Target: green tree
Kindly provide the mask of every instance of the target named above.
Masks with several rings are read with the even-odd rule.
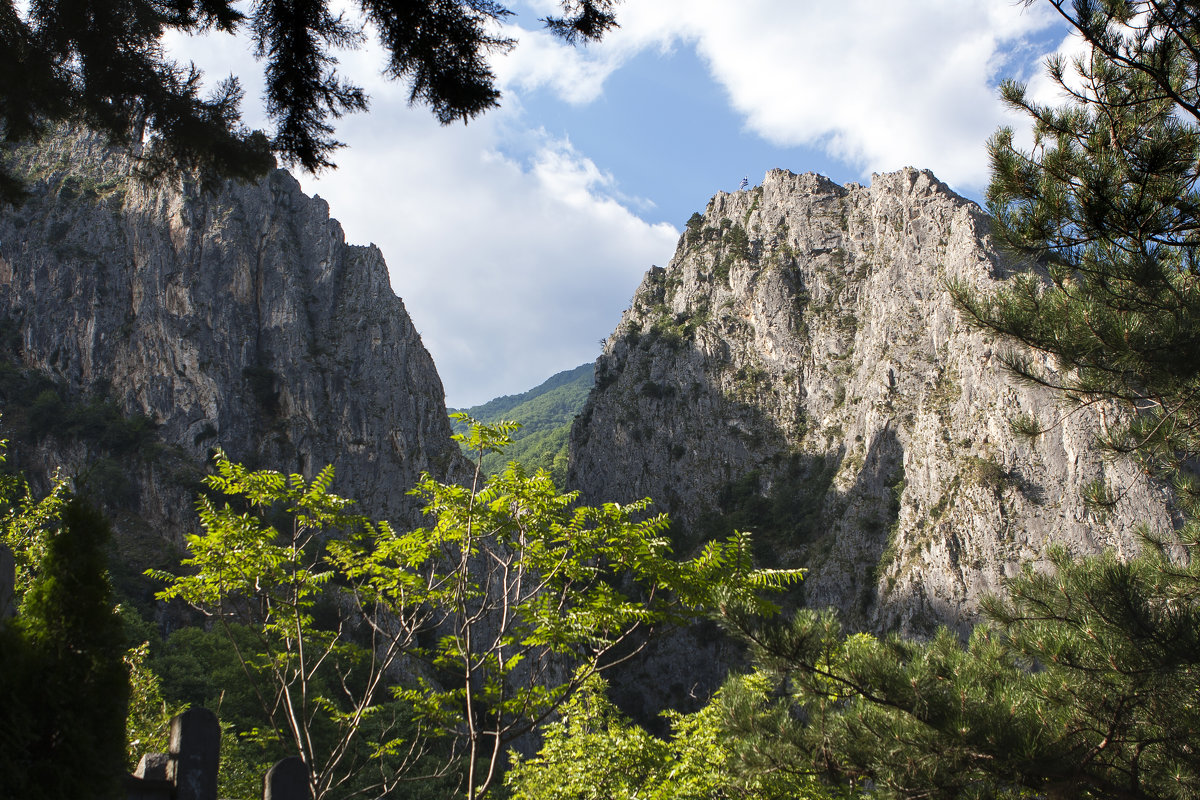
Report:
[[[18,513],[6,519],[8,530],[37,530],[34,546],[27,548],[7,536],[19,552],[37,554],[30,560],[19,615],[0,630],[0,793],[4,797],[116,797],[122,789],[120,779],[125,763],[125,724],[129,689],[122,624],[114,609],[107,573],[108,524],[99,513],[74,500],[57,507],[62,494],[54,493],[52,505],[21,502]]]
[[[1035,104],[1015,82],[1003,85],[1004,98],[1034,121],[1034,148],[1022,151],[1010,130],[999,131],[990,144],[994,176],[987,196],[997,236],[1030,266],[991,296],[951,287],[969,319],[1013,344],[1006,361],[1020,378],[1057,389],[1069,404],[1116,403],[1104,443],[1175,485],[1183,515],[1179,531],[1146,533],[1146,551],[1123,563],[1111,553],[1081,560],[1054,549],[1051,574],[1025,571],[984,607],[988,619],[965,644],[946,631],[928,642],[847,638],[830,615],[802,611],[786,626],[762,626],[733,612],[729,618],[754,644],[758,664],[780,686],[780,699],[764,707],[735,703],[729,721],[741,739],[759,742],[758,755],[778,764],[799,763],[840,783],[868,782],[881,797],[979,797],[1194,798],[1200,795],[1200,716],[1195,699],[1200,688],[1200,570],[1191,554],[1200,537],[1194,458],[1200,454],[1200,239],[1200,85],[1200,6],[1192,2],[1052,1],[1086,40],[1089,53],[1073,64],[1052,60],[1049,73],[1072,98],[1062,108]],[[1050,355],[1054,370],[1042,369],[1030,352]],[[1035,436],[1043,427],[1026,419],[1018,425]],[[776,732],[769,745],[755,735],[764,729]],[[1112,502],[1111,492],[1097,492],[1094,501]]]
[[[485,481],[478,460],[508,443],[505,429],[474,425],[461,437],[477,457],[472,485],[441,484],[426,475],[413,492],[422,498],[432,526],[405,533],[346,512],[348,501],[329,493],[331,468],[312,481],[267,471],[251,472],[220,457],[208,484],[232,499],[223,505],[201,498],[203,535],[188,537],[190,574],[173,578],[161,597],[184,599],[226,625],[254,622],[258,646],[240,656],[278,733],[311,766],[314,798],[332,796],[387,756],[403,767],[432,748],[438,736],[449,738],[451,763],[460,766],[467,797],[482,797],[496,784],[505,751],[517,740],[537,729],[592,676],[636,652],[636,639],[665,623],[688,620],[730,597],[763,613],[773,610],[758,592],[780,588],[801,577],[799,571],[764,571],[751,568],[749,538],[742,534],[711,544],[692,561],[676,562],[664,537],[665,516],[643,519],[648,503],[577,507],[575,493],[560,494],[544,471],[530,475],[517,465]],[[398,734],[387,725],[372,738],[369,723],[386,714],[387,677],[402,663],[418,680],[392,689],[393,710],[418,726]],[[366,789],[385,792],[408,774],[396,767]]]
[[[327,0],[304,3],[255,2],[245,5],[226,0],[41,0],[29,3],[0,0],[0,135],[7,144],[35,139],[49,122],[81,122],[125,145],[141,142],[147,132],[154,134],[144,155],[152,173],[173,164],[207,168],[220,176],[245,177],[266,172],[272,151],[310,171],[333,165],[328,155],[340,145],[333,138],[332,121],[346,113],[366,109],[369,98],[337,72],[336,51],[360,45],[369,29],[387,52],[386,76],[408,83],[410,102],[429,106],[442,124],[469,119],[498,104],[499,95],[488,57],[513,45],[497,28],[513,12],[494,0],[360,0],[349,16],[332,8]],[[270,138],[246,130],[239,121],[242,91],[235,75],[221,82],[208,98],[201,95],[201,75],[193,65],[182,66],[164,57],[162,39],[168,33],[195,33],[248,34],[257,58],[264,62],[267,111],[275,126]],[[570,42],[595,40],[614,25],[613,0],[562,0],[562,15],[543,20],[552,33]],[[18,178],[0,169],[0,198],[15,198],[22,192]]]
[[[334,470],[328,467],[311,481],[266,470],[252,471],[218,454],[215,474],[205,479],[210,490],[227,497],[223,504],[204,494],[197,503],[204,534],[187,537],[189,556],[182,563],[193,571],[180,577],[158,572],[149,573],[169,583],[160,599],[180,598],[200,610],[224,631],[268,726],[257,738],[286,743],[309,767],[312,796],[317,800],[348,790],[379,793],[388,792],[410,767],[392,728],[367,725],[368,718],[383,718],[388,712],[385,678],[410,643],[427,611],[418,607],[400,609],[404,615],[384,621],[364,608],[367,631],[360,631],[351,606],[331,601],[326,588],[335,575],[327,559],[326,536],[368,536],[376,527],[364,517],[346,511],[351,502],[329,492]],[[372,756],[386,755],[391,774],[383,774],[378,782],[362,780]]]
[[[150,753],[164,753],[168,751],[171,718],[185,709],[168,705],[162,696],[160,679],[146,664],[149,651],[148,641],[129,650],[123,658],[129,677],[130,688],[126,729],[127,747],[126,767],[132,772],[143,755]]]
[[[766,769],[821,775],[831,785],[871,786],[875,796],[890,798],[990,798],[994,797],[1179,798],[1200,796],[1200,771],[1192,754],[1200,736],[1200,714],[1193,699],[1200,686],[1197,631],[1200,615],[1193,603],[1181,609],[1164,608],[1154,590],[1163,573],[1147,559],[1122,564],[1110,556],[1077,563],[1061,550],[1055,554],[1055,575],[1028,573],[1011,585],[1009,598],[988,608],[995,623],[978,625],[966,645],[945,629],[928,642],[846,636],[830,612],[800,612],[788,626],[764,628],[742,625],[754,643],[756,664],[779,689],[773,701],[753,703],[734,695],[726,722],[743,755],[741,769],[752,775]]]
[[[1200,65],[1200,8],[1192,2],[1090,2],[1052,3],[1091,45],[1089,55],[1070,66],[1060,58],[1050,61],[1050,74],[1073,101],[1060,108],[1030,102],[1023,86],[1008,81],[1001,90],[1007,102],[1033,119],[1034,149],[1026,153],[1015,145],[1012,130],[1001,130],[990,143],[993,176],[987,198],[998,236],[1014,253],[1037,265],[994,295],[980,295],[963,286],[952,287],[961,306],[974,322],[1023,346],[1007,355],[1008,365],[1022,378],[1055,388],[1069,401],[1080,403],[1115,400],[1131,412],[1131,422],[1110,429],[1106,442],[1118,451],[1135,454],[1150,471],[1175,479],[1185,504],[1198,494],[1193,474],[1178,467],[1200,451],[1200,264],[1197,247],[1200,233],[1200,89],[1194,77]],[[1052,355],[1056,371],[1038,368],[1029,349]]]
[[[516,758],[504,781],[514,800],[717,800],[740,798],[759,800],[815,800],[832,797],[811,775],[793,774],[793,770],[765,769],[746,775],[734,767],[743,756],[739,749],[742,742],[728,736],[722,725],[728,688],[719,691],[709,704],[693,714],[666,712],[672,730],[669,739],[659,739],[625,718],[606,697],[603,681],[591,681],[560,709],[559,718],[546,728],[539,753],[524,759]],[[771,688],[769,682],[754,675],[734,682],[743,695],[764,702]]]

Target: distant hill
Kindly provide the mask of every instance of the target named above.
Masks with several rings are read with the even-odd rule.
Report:
[[[594,382],[593,364],[589,363],[556,374],[538,386],[524,393],[499,397],[474,407],[449,411],[463,411],[480,422],[493,423],[505,420],[519,422],[522,427],[515,432],[513,445],[502,454],[489,454],[482,463],[486,472],[500,472],[509,461],[518,461],[530,469],[543,468],[549,471],[559,486],[564,487],[567,468],[568,438],[571,425],[575,417],[582,409]],[[453,423],[456,432],[465,432],[465,426],[460,423]]]

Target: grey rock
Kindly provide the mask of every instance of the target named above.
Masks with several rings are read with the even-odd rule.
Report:
[[[195,528],[194,501],[198,474],[213,448],[223,448],[233,459],[311,477],[328,463],[336,468],[334,491],[356,498],[366,513],[405,525],[418,515],[407,492],[423,469],[444,477],[455,471],[459,452],[450,437],[440,378],[400,299],[393,293],[382,254],[373,246],[349,246],[323,199],[305,196],[289,173],[279,169],[255,184],[224,183],[207,192],[194,180],[175,178],[149,184],[133,179],[136,160],[89,134],[60,134],[9,155],[31,181],[32,198],[19,207],[0,210],[0,315],[24,365],[52,375],[73,397],[110,397],[125,414],[142,414],[153,422],[164,452],[126,465],[137,496],[112,513],[126,557],[145,563],[149,552]],[[48,440],[18,455],[19,466],[44,475],[60,465],[70,474],[84,474],[103,453],[88,442]]]
[[[925,171],[909,170],[874,177],[870,186],[839,186],[820,176],[772,170],[754,190],[714,196],[701,219],[693,218],[667,268],[651,268],[596,364],[596,388],[572,432],[570,480],[590,503],[652,497],[693,535],[740,501],[774,502],[779,527],[754,531],[774,564],[808,567],[804,602],[837,607],[854,628],[927,633],[940,623],[965,631],[977,618],[979,602],[1025,563],[1044,568],[1047,545],[1059,543],[1080,554],[1112,547],[1124,555],[1136,551],[1138,526],[1167,531],[1174,523],[1168,489],[1150,482],[1128,461],[1103,457],[1095,438],[1119,413],[1112,407],[1065,408],[1053,392],[1015,382],[999,362],[1007,347],[966,324],[950,298],[946,283],[957,280],[986,293],[1013,270],[992,245],[987,215]],[[1082,490],[1097,481],[1112,491],[1117,504],[1102,512],[1083,503]],[[1013,433],[1009,423],[1023,415],[1050,429],[1032,442]]]
[[[216,800],[221,732],[219,721],[213,712],[205,708],[193,707],[174,717],[171,722],[169,746],[170,750],[166,773],[167,779],[175,785],[175,800]]]
[[[291,756],[275,763],[264,776],[263,800],[307,800],[312,797],[309,788],[309,770],[303,760],[297,756]]]

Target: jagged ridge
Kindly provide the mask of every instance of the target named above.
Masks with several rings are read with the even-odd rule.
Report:
[[[925,172],[910,170],[874,177],[870,188],[775,170],[755,189],[714,196],[704,214],[692,217],[668,268],[650,270],[596,365],[596,388],[572,433],[571,480],[591,502],[653,496],[696,536],[730,523],[756,522],[772,561],[811,568],[805,588],[808,603],[837,606],[854,626],[923,632],[942,622],[965,630],[975,619],[979,601],[1025,561],[1040,564],[1050,540],[1084,553],[1112,546],[1125,553],[1136,547],[1136,526],[1170,527],[1168,491],[1147,482],[1129,462],[1104,460],[1093,442],[1111,409],[1089,408],[1067,416],[1049,391],[1015,383],[1000,366],[996,341],[966,326],[951,302],[945,282],[958,279],[987,292],[1011,269],[991,245],[987,215]],[[1115,507],[1101,512],[1084,505],[1080,494],[1095,481],[1121,489]],[[1021,415],[1053,428],[1032,443],[1014,434],[1009,422]]]

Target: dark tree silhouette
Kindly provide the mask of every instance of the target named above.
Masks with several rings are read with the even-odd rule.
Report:
[[[342,145],[333,138],[333,121],[344,114],[368,108],[365,92],[337,72],[337,51],[358,46],[373,34],[388,52],[386,75],[408,83],[410,102],[429,106],[441,123],[470,119],[496,105],[500,96],[488,58],[514,44],[501,30],[512,11],[494,0],[358,0],[356,18],[332,12],[327,0],[256,0],[244,9],[230,0],[32,0],[22,9],[12,0],[0,0],[0,141],[11,144],[35,139],[50,124],[64,122],[89,126],[120,144],[148,143],[142,154],[150,175],[174,167],[203,168],[221,177],[251,177],[271,167],[273,154],[311,171],[334,166],[330,153]],[[202,96],[200,71],[165,58],[162,37],[170,32],[248,34],[266,73],[266,109],[275,129],[268,135],[246,130],[240,118],[241,87],[235,75],[220,82],[209,96]],[[561,0],[562,15],[541,20],[552,33],[571,43],[597,40],[616,24],[612,9],[619,0]],[[20,197],[23,187],[15,176],[0,168],[0,199]]]

